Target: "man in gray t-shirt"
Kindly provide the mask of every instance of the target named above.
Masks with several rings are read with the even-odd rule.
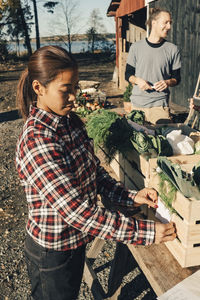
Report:
[[[177,85],[180,81],[180,72],[181,64],[179,51],[176,45],[166,41],[165,39],[171,27],[171,16],[169,12],[155,8],[150,16],[149,23],[151,32],[147,39],[136,42],[131,45],[127,61],[125,77],[127,81],[133,84],[133,88],[131,97],[132,109],[136,109],[143,110],[145,113],[146,120],[152,123],[164,123],[170,120],[169,105],[169,87]]]

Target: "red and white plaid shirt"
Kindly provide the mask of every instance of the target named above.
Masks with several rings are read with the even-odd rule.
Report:
[[[88,137],[84,127],[76,126],[74,120],[73,113],[68,117],[57,116],[32,106],[28,119],[24,126],[17,145],[16,160],[16,167],[25,190],[27,199],[29,212],[27,226],[27,231],[34,240],[42,246],[56,250],[66,250],[76,248],[90,241],[95,237],[133,244],[146,245],[153,243],[155,234],[155,225],[153,221],[143,220],[137,220],[132,217],[126,217],[118,211],[112,212],[105,208],[97,206],[97,193],[109,198],[114,204],[133,208],[134,197],[136,192],[126,190],[109,175],[100,165],[99,159],[94,155],[93,144]]]

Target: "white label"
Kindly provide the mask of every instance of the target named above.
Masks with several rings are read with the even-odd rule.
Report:
[[[166,207],[160,199],[158,196],[158,209],[157,207],[155,217],[161,221],[163,223],[169,223],[171,220],[171,213],[169,209],[167,208]]]

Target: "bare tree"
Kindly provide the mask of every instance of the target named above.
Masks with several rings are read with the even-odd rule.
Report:
[[[72,31],[75,32],[78,27],[78,21],[80,18],[78,12],[79,0],[59,0],[59,5],[64,17],[66,25],[67,36],[67,40],[68,50],[71,54],[72,40]]]
[[[89,22],[89,28],[86,33],[88,38],[88,46],[91,50],[92,53],[94,53],[95,47],[98,41],[102,40],[102,36],[101,38],[100,33],[105,33],[106,30],[102,21],[103,21],[102,16],[101,18],[99,9],[93,9],[90,15]]]

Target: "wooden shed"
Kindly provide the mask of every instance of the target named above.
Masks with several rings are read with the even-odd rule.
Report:
[[[177,45],[181,52],[182,66],[181,72],[182,82],[175,88],[171,89],[171,99],[173,103],[188,107],[188,98],[193,96],[200,68],[200,0],[118,0],[112,0],[107,11],[107,17],[115,17],[116,29],[116,67],[118,74],[118,86],[124,91],[128,83],[124,80],[125,74],[125,69],[127,56],[131,43],[144,38],[149,35],[145,23],[148,18],[149,12],[153,7],[158,7],[169,10],[172,14],[173,24],[167,39]]]

